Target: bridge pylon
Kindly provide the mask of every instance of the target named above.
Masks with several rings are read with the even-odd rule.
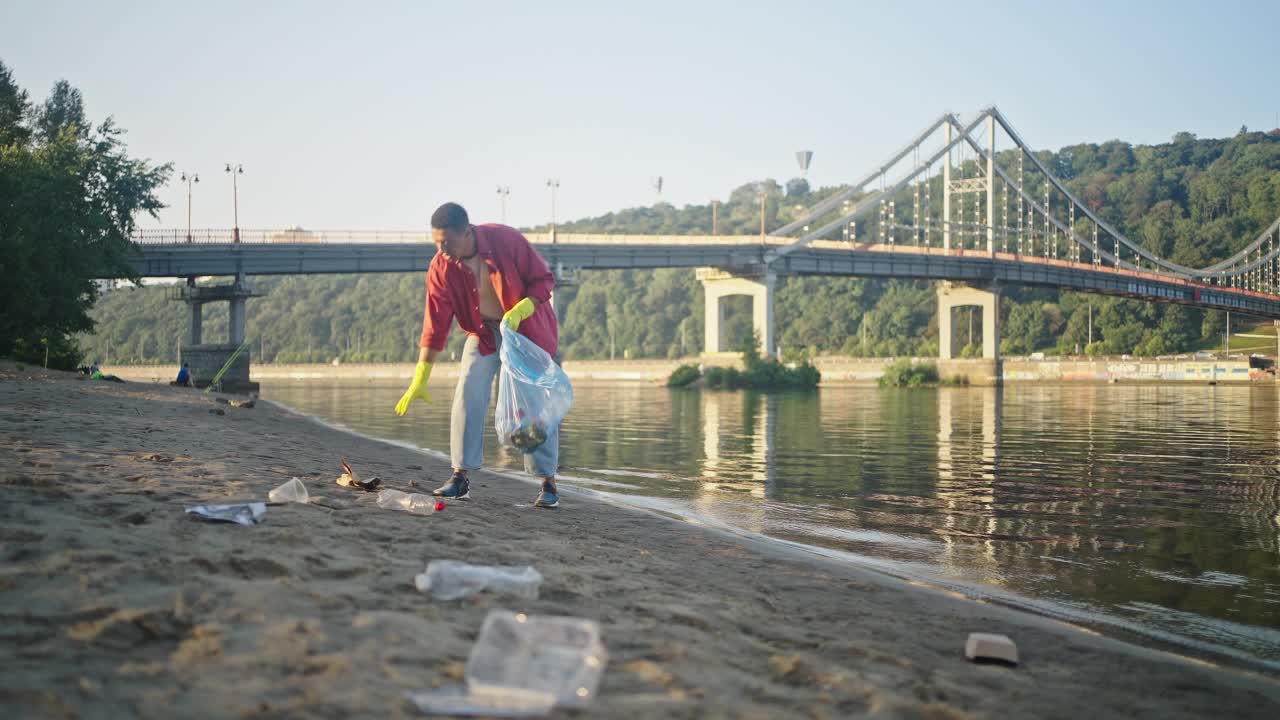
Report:
[[[753,329],[760,341],[760,353],[766,357],[772,357],[775,353],[773,318],[774,294],[777,275],[773,272],[764,269],[759,272],[731,271],[714,268],[697,268],[697,278],[703,283],[705,302],[705,317],[704,350],[708,355],[730,351],[724,334],[725,318],[724,298],[742,294],[752,298],[753,316]]]
[[[220,389],[230,392],[256,392],[259,386],[249,380],[250,352],[247,347],[237,355],[237,351],[245,341],[246,327],[246,300],[251,297],[261,297],[264,293],[254,290],[246,281],[244,275],[238,275],[233,283],[227,285],[201,286],[194,285],[194,278],[189,278],[186,284],[171,288],[169,299],[185,302],[189,306],[190,320],[188,343],[182,349],[182,360],[188,363],[195,387],[206,387],[232,356],[236,359],[220,379]],[[225,343],[205,343],[203,336],[203,305],[210,302],[230,302],[230,307],[227,339]]]
[[[983,359],[999,362],[1000,358],[999,306],[1000,294],[998,287],[994,285],[983,288],[975,287],[949,281],[941,281],[937,289],[938,301],[939,353],[940,360],[954,360],[954,320],[952,310],[957,307],[976,306],[982,309],[982,327]]]

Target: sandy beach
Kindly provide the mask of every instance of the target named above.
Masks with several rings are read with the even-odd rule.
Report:
[[[431,455],[347,434],[261,402],[250,410],[219,404],[212,395],[166,386],[108,382],[0,364],[0,642],[0,718],[188,717],[421,717],[402,693],[457,683],[484,616],[494,607],[599,620],[610,656],[597,700],[587,711],[555,711],[557,717],[1155,718],[1280,717],[1280,683],[1253,673],[1134,645],[1040,617],[953,596],[765,541],[746,539],[599,500],[565,486],[561,510],[531,509],[535,485],[484,472],[474,476],[473,499],[425,517],[377,508],[373,496],[336,486],[339,457],[396,488],[428,491],[448,475],[448,466]],[[415,590],[412,579],[435,557],[505,565],[533,564],[545,577],[540,599],[526,602],[495,594],[443,603]],[[264,524],[251,527],[200,522],[182,513],[185,505],[266,498],[267,491],[294,476],[302,478],[317,503],[270,506]],[[969,632],[1004,632],[1017,642],[1023,661],[1018,667],[970,664],[962,653]]]

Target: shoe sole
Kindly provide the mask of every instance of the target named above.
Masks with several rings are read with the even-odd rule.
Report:
[[[553,509],[558,508],[559,504],[558,500],[554,503],[549,504],[541,501],[535,500],[533,505],[538,508]]]

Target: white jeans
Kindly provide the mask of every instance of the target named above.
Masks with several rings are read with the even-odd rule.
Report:
[[[451,414],[451,461],[454,469],[475,470],[482,466],[487,416],[494,379],[501,366],[499,352],[486,355],[479,354],[479,338],[473,335],[468,337],[463,347],[460,374],[455,390]],[[548,430],[546,441],[532,452],[524,455],[525,470],[532,475],[544,478],[554,478],[558,469],[559,441],[559,425]]]

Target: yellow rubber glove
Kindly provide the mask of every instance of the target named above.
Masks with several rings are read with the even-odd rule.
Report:
[[[505,313],[502,320],[513,330],[517,330],[521,322],[529,317],[534,313],[536,306],[531,298],[526,297],[520,301]]]
[[[425,387],[432,368],[432,364],[424,361],[417,363],[411,384],[396,405],[395,410],[398,416],[405,415],[414,399],[421,399],[427,402],[432,401]]]

